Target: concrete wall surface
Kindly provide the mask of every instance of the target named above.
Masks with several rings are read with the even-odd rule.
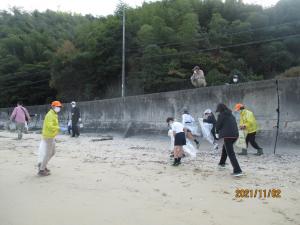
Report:
[[[186,107],[195,119],[202,116],[205,109],[209,108],[215,111],[217,103],[223,102],[233,109],[234,105],[240,102],[245,104],[247,108],[253,111],[259,123],[261,132],[258,135],[261,141],[269,145],[270,149],[275,141],[278,116],[277,110],[278,106],[280,111],[278,145],[286,145],[286,143],[299,145],[300,141],[300,78],[291,78],[293,79],[273,80],[268,80],[256,82],[251,82],[233,85],[227,85],[160,93],[103,100],[83,102],[77,103],[81,111],[85,131],[121,131],[130,130],[131,134],[146,133],[166,133],[167,125],[165,121],[167,117],[172,116],[180,121],[182,112]],[[31,126],[38,128],[42,127],[42,121],[45,114],[48,110],[50,106],[45,105],[41,106],[33,106],[27,107],[31,114],[39,115],[33,119]],[[4,126],[12,109],[0,109],[0,126]],[[66,126],[67,121],[70,108],[69,104],[66,104],[60,116],[61,124]]]

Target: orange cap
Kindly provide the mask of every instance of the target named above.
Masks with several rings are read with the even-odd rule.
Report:
[[[235,111],[239,111],[243,106],[244,108],[244,105],[240,103],[237,103],[235,106]]]
[[[62,105],[60,101],[53,101],[51,104],[52,107],[62,107]]]

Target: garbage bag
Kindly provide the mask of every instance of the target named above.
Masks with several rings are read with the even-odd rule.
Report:
[[[8,126],[9,130],[16,130],[16,124],[12,122],[10,122]]]
[[[241,149],[245,149],[247,148],[246,141],[246,136],[244,131],[243,130],[239,130],[239,137],[235,143],[235,146]]]
[[[189,140],[187,140],[187,144],[183,146],[183,151],[187,153],[193,158],[197,157],[196,156],[197,150]],[[168,135],[170,138],[170,150],[173,151],[174,149],[174,143],[175,139],[173,133],[173,131],[171,130],[168,131]]]
[[[193,122],[189,124],[185,124],[185,128],[189,129],[191,131],[192,135],[196,136],[200,136],[200,134],[198,130],[198,127],[196,123]]]
[[[173,151],[174,149],[174,138],[175,140],[173,133],[174,132],[170,129],[168,132],[168,136],[170,137],[170,150]]]
[[[187,144],[183,146],[183,150],[184,152],[189,154],[191,158],[195,158],[196,156],[197,150],[190,141],[187,141]]]
[[[44,142],[46,141],[42,139],[39,146],[38,157],[38,163],[42,162],[46,154],[47,146],[46,142]]]
[[[204,122],[203,123],[203,118],[198,118],[200,125],[203,137],[205,139],[210,143],[213,144],[214,142],[214,138],[211,132],[212,128],[213,128],[213,124],[208,123]]]

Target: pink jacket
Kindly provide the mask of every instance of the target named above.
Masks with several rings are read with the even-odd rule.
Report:
[[[26,108],[21,106],[16,106],[18,107],[15,107],[11,115],[10,119],[17,123],[25,123],[26,121],[26,116],[29,120],[30,118],[30,116]]]

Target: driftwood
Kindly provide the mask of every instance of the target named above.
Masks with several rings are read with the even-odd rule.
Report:
[[[102,141],[113,140],[113,136],[100,136],[102,137],[98,138],[91,139],[92,142]]]

